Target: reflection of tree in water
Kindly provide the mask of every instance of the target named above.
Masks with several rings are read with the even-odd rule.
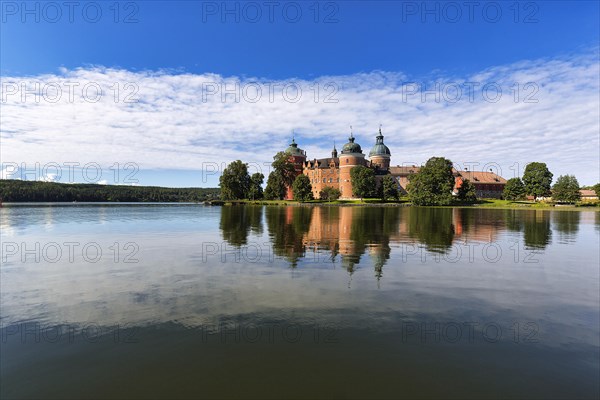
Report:
[[[552,216],[554,229],[559,233],[559,240],[566,241],[575,241],[579,228],[580,220],[581,216],[579,211],[553,211]]]
[[[421,243],[425,245],[428,251],[440,253],[445,253],[451,248],[453,241],[455,232],[453,222],[453,209],[449,208],[430,208],[412,207],[408,213],[408,230],[409,236],[415,238]]]
[[[349,242],[348,250],[342,256],[342,264],[347,271],[351,274],[355,271],[355,266],[360,263],[360,257],[368,250],[374,265],[375,275],[379,281],[383,274],[383,267],[390,257],[391,250],[389,243],[391,234],[397,232],[400,218],[400,210],[396,207],[349,207],[348,210],[351,214],[351,220]]]
[[[525,246],[533,248],[537,248],[544,249],[550,241],[551,235],[550,217],[549,212],[546,212],[539,210],[528,211],[523,215],[524,231],[524,238]]]
[[[312,207],[297,206],[281,207],[276,206],[274,207],[266,207],[266,219],[268,231],[272,241],[274,254],[283,257],[290,262],[293,268],[296,268],[298,259],[304,257],[305,251],[303,243],[303,236],[309,229],[311,221],[312,211]]]
[[[516,210],[508,209],[504,211],[504,222],[507,229],[514,232],[522,232],[524,225],[523,210]]]
[[[251,231],[258,234],[262,233],[262,220],[263,206],[240,205],[222,206],[221,211],[220,228],[222,232],[223,239],[232,245],[239,247],[247,244],[248,235]]]

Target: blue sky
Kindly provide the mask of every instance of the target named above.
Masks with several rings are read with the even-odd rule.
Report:
[[[558,174],[573,173],[586,185],[598,181],[598,85],[599,2],[474,2],[416,2],[394,1],[280,2],[271,9],[268,2],[144,2],[82,2],[70,11],[62,2],[2,2],[0,73],[3,79],[1,155],[3,166],[41,163],[40,171],[50,163],[98,163],[104,171],[102,182],[123,183],[108,179],[111,164],[135,163],[139,183],[172,186],[215,186],[214,165],[240,158],[257,165],[267,164],[273,151],[286,146],[293,129],[310,158],[327,156],[334,139],[342,146],[351,126],[367,151],[381,122],[395,164],[424,162],[431,155],[445,155],[458,163],[499,164],[505,177],[512,177],[511,165],[543,160]],[[201,100],[208,90],[222,89],[227,82],[244,90],[292,82],[303,89],[302,101],[295,103],[287,98],[256,102],[209,94],[206,103]],[[447,102],[420,96],[422,88],[462,86],[475,80],[482,86],[492,83],[502,86],[503,99],[495,103],[477,91],[474,101]],[[98,103],[65,100],[64,83],[100,84],[105,90]],[[48,92],[37,103],[33,96],[20,97],[23,81],[29,87],[39,81],[42,86],[59,82],[63,92],[59,102],[48,101]],[[418,82],[419,92],[402,99],[407,82]],[[137,101],[134,105],[122,101],[128,92]],[[539,102],[523,102],[526,95]],[[338,103],[324,101],[327,94]]]

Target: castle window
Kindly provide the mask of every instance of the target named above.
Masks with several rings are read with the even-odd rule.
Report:
[[[323,183],[326,183],[326,178],[323,178]]]
[[[332,181],[332,178],[329,178],[329,183],[333,182]]]

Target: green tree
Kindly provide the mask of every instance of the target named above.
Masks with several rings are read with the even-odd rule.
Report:
[[[287,187],[291,187],[294,182],[296,178],[296,172],[294,164],[290,160],[290,155],[284,152],[279,152],[274,156],[274,160],[272,164],[275,174],[279,176],[281,182]]]
[[[292,189],[294,200],[303,202],[306,201],[313,200],[312,186],[309,179],[306,175],[302,174],[296,177],[292,186]]]
[[[452,191],[454,186],[455,180],[452,170],[452,162],[442,157],[431,157],[418,173],[409,176],[408,193],[412,203],[419,206],[432,205],[448,205],[453,201]]]
[[[280,177],[274,170],[269,175],[267,180],[267,184],[264,193],[264,198],[268,200],[282,200],[285,196],[286,190],[285,186]]]
[[[370,197],[376,195],[376,183],[375,174],[373,170],[364,166],[356,166],[351,169],[350,172],[352,183],[352,188],[354,196],[361,198]]]
[[[321,200],[326,200],[330,202],[330,201],[340,199],[338,198],[342,195],[339,189],[328,186],[326,186],[320,191],[319,196]]]
[[[398,200],[399,194],[396,180],[390,175],[386,175],[382,180],[382,200],[386,201],[386,200],[390,199],[394,200]]]
[[[595,184],[592,188],[595,192],[596,194],[600,199],[600,183]]]
[[[548,196],[550,193],[551,184],[553,175],[548,169],[545,163],[533,162],[526,166],[523,176],[523,181],[525,188],[525,194],[534,196],[535,198],[539,197]]]
[[[250,178],[250,184],[248,192],[248,198],[252,200],[261,199],[263,198],[263,191],[262,186],[264,179],[264,175],[258,172],[253,174]]]
[[[579,201],[581,197],[579,184],[574,175],[570,175],[559,176],[556,182],[552,189],[552,199],[556,201],[572,203]]]
[[[523,200],[525,197],[525,187],[521,179],[517,177],[508,180],[504,188],[503,193],[503,198],[506,200]]]
[[[476,192],[475,186],[467,179],[464,179],[460,187],[458,188],[457,195],[458,200],[464,203],[473,203],[477,201]]]
[[[104,201],[118,202],[122,201],[133,202],[153,202],[157,201],[170,202],[193,202],[216,199],[220,194],[220,188],[173,188],[142,186],[112,185],[84,184],[71,184],[51,182],[12,180],[0,180],[0,200],[7,202],[39,202],[43,201],[62,202],[85,201],[93,202]]]
[[[247,164],[239,160],[236,160],[228,165],[223,172],[219,180],[219,185],[221,189],[221,198],[224,200],[234,200],[247,198],[250,184],[250,178],[248,171]]]

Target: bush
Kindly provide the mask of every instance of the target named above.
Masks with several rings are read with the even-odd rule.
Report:
[[[327,186],[320,191],[319,196],[321,200],[333,201],[339,199],[341,195],[341,193],[339,189]]]

